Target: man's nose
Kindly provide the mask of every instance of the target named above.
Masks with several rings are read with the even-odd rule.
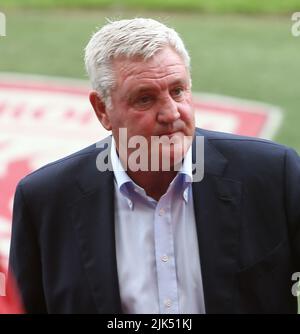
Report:
[[[175,121],[180,118],[180,114],[176,103],[171,97],[168,97],[161,103],[157,118],[158,122],[163,123],[171,123]]]

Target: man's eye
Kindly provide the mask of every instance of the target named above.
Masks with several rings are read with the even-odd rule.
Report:
[[[182,87],[178,87],[174,89],[173,89],[171,93],[174,98],[177,98],[182,97],[183,93],[184,93],[184,89]]]
[[[151,99],[151,97],[149,96],[144,96],[138,99],[139,103],[143,104],[147,104]]]
[[[144,95],[146,96],[142,96],[136,99],[135,104],[139,107],[146,107],[150,106],[153,102],[153,97],[149,95]]]

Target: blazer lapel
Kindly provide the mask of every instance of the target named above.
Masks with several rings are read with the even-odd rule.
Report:
[[[204,177],[202,181],[193,183],[193,195],[199,247],[206,311],[208,313],[233,313],[235,275],[237,270],[238,246],[238,240],[240,220],[241,183],[223,176],[227,162],[223,155],[205,138],[204,173]]]
[[[99,150],[95,150],[95,154],[88,158],[91,161],[86,161],[86,171],[80,173],[80,178],[78,184],[81,190],[81,194],[77,200],[71,205],[71,213],[81,253],[82,258],[92,292],[94,296],[96,305],[99,313],[113,314],[114,313],[121,313],[121,304],[119,290],[115,246],[114,217],[114,193],[113,172],[109,171],[99,172],[96,167],[96,160]]]

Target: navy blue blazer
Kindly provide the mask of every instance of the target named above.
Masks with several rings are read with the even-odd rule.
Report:
[[[269,141],[197,129],[195,134],[205,136],[205,173],[202,181],[193,183],[193,195],[202,270],[205,305],[207,313],[297,313],[297,299],[291,294],[293,272],[300,272],[300,159],[293,150]],[[113,171],[99,172],[96,167],[96,158],[100,151],[99,145],[92,145],[72,155],[43,167],[24,178],[17,187],[14,204],[10,263],[10,267],[16,277],[26,309],[31,313],[100,313],[113,314],[122,312],[119,292],[116,259],[114,229],[114,196]]]

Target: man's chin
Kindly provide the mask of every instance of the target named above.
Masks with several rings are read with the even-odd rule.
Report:
[[[181,148],[177,150],[173,148],[166,147],[162,147],[162,148],[159,152],[159,154],[152,155],[151,158],[151,170],[154,171],[174,171],[174,170],[178,171],[180,168],[186,152]]]

